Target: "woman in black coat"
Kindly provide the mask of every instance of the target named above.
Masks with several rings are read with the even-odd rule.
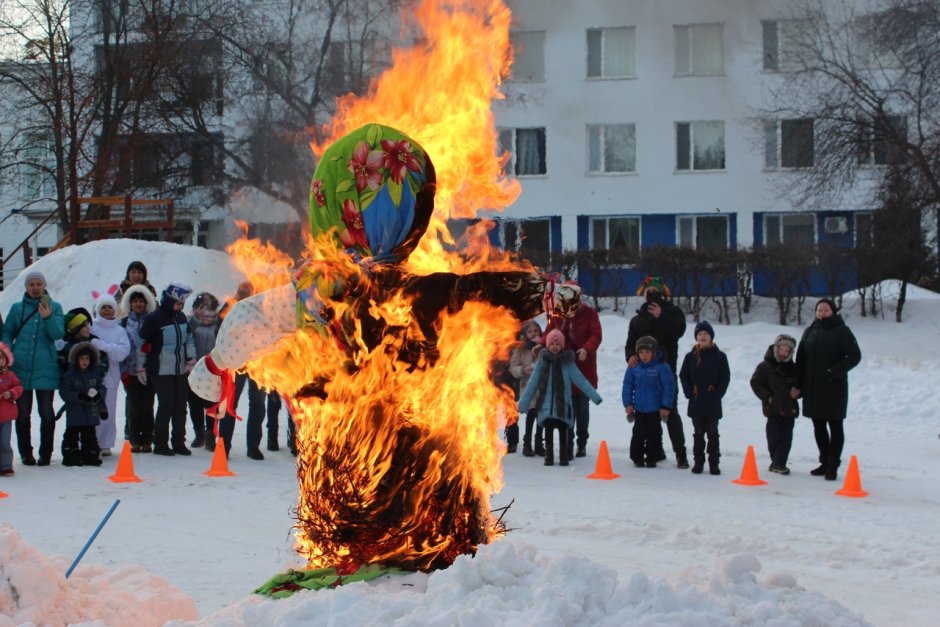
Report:
[[[796,359],[800,381],[800,392],[803,398],[803,415],[813,420],[815,438],[819,452],[820,466],[810,472],[813,476],[824,476],[828,480],[836,480],[844,441],[843,421],[846,416],[848,397],[848,372],[860,362],[861,354],[856,339],[837,311],[835,303],[831,299],[825,298],[818,301],[815,310],[816,319],[804,332],[798,347]]]

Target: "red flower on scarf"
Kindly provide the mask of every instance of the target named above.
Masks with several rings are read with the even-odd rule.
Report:
[[[369,145],[364,141],[360,141],[355,147],[347,169],[355,175],[357,188],[360,193],[367,187],[377,191],[382,185],[382,174],[379,168],[383,165],[384,157],[383,152],[376,150],[369,150]]]
[[[365,251],[370,250],[361,214],[355,202],[348,199],[343,201],[343,214],[342,219],[348,228],[339,234],[340,239],[343,245],[347,247],[351,247],[358,245]]]
[[[326,205],[325,197],[323,193],[323,183],[322,179],[315,179],[312,181],[311,192],[316,200],[318,206],[322,207]]]
[[[389,177],[396,183],[401,184],[408,170],[415,172],[420,172],[421,168],[421,164],[417,157],[412,153],[412,147],[409,141],[403,140],[396,142],[388,140],[382,140],[381,144],[383,151],[383,158],[382,165],[389,170]]]

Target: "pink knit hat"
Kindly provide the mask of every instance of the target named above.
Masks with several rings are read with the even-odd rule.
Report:
[[[553,329],[546,334],[545,339],[545,345],[547,346],[552,340],[556,340],[560,342],[562,348],[566,347],[565,346],[565,336],[561,331],[557,329]]]

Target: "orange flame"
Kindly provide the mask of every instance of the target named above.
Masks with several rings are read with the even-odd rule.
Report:
[[[300,499],[297,511],[298,549],[313,567],[373,563],[423,569],[445,566],[499,534],[487,502],[502,486],[500,459],[504,449],[498,436],[500,407],[514,420],[515,406],[511,393],[492,384],[489,364],[514,341],[520,324],[505,309],[469,298],[460,308],[444,303],[430,339],[414,313],[439,295],[408,292],[400,284],[370,285],[374,279],[325,238],[309,242],[305,256],[366,289],[367,302],[330,301],[335,323],[342,321],[344,342],[336,341],[337,334],[305,328],[280,341],[272,352],[246,365],[246,370],[261,386],[287,394],[298,432]],[[497,210],[507,207],[519,194],[518,182],[504,178],[490,102],[502,96],[497,88],[511,61],[509,38],[510,12],[502,0],[424,0],[413,15],[420,44],[393,52],[394,66],[373,82],[366,97],[347,96],[338,101],[338,112],[327,134],[329,142],[371,121],[398,128],[422,143],[435,165],[438,182],[435,214],[428,232],[402,269],[402,276],[526,269],[519,263],[489,249],[485,232],[473,231],[459,256],[445,227],[448,217],[472,217],[478,209]],[[284,283],[290,277],[280,255],[255,241],[242,241],[228,250],[257,288]],[[363,325],[380,320],[385,334],[370,345]],[[405,359],[412,346],[425,347],[418,358]]]

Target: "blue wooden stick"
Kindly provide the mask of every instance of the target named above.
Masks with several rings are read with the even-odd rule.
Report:
[[[86,552],[89,548],[120,502],[120,499],[116,499],[80,552],[65,574],[65,578],[67,579],[76,567]]]

